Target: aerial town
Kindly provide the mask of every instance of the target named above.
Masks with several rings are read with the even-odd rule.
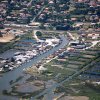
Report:
[[[0,0],[0,100],[100,100],[100,0]]]

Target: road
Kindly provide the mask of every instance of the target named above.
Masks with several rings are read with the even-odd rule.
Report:
[[[96,46],[98,42],[99,44],[100,40],[96,41],[92,41],[92,45],[89,47],[87,47],[83,50],[89,49],[95,46],[95,44]]]
[[[69,32],[67,32],[69,36],[70,36],[72,40],[76,40],[74,36]]]
[[[52,91],[63,84],[63,83],[67,82],[71,80],[75,77],[79,75],[81,73],[87,69],[92,65],[95,64],[98,59],[100,59],[100,58],[98,58],[94,61],[93,61],[89,64],[84,67],[79,71],[78,71],[71,76],[69,76],[69,77],[64,79],[62,82],[54,84],[54,85],[49,88],[46,89],[42,92],[34,97],[30,97],[32,98],[29,100],[35,100],[39,97],[46,94],[49,94],[50,91]]]
[[[46,29],[40,29],[39,27],[33,27],[33,26],[27,27],[26,25],[19,25],[17,24],[17,25],[13,25],[13,26],[9,24],[8,25],[4,25],[6,28],[13,28],[14,29],[15,28],[15,29],[28,29],[29,30],[43,31],[43,32],[56,32],[56,33],[64,33],[65,32],[67,33],[67,31],[64,31],[64,30],[46,30]],[[18,26],[17,25],[18,25]]]
[[[31,22],[34,22],[36,19],[41,13],[45,8],[47,6],[42,7],[42,8],[38,13],[33,19]]]

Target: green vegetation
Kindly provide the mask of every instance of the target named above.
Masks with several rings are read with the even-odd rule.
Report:
[[[18,35],[15,39],[15,40],[10,41],[12,42],[4,43],[0,43],[0,48],[1,46],[0,53],[2,53],[10,49],[13,49],[15,47],[15,43],[19,41],[20,40],[33,39],[33,35],[31,31],[29,32],[28,33],[23,35],[19,37]]]
[[[21,36],[20,37],[21,40],[28,40],[33,39],[33,35],[32,31],[29,31],[28,33]]]
[[[38,37],[41,37],[42,35],[43,34],[39,31],[37,31],[36,34]]]
[[[0,43],[0,48],[1,46],[0,53],[2,53],[10,49],[13,49],[14,47],[15,42],[10,42],[8,43]]]
[[[16,47],[15,45],[18,41],[23,40],[28,40],[33,39],[33,34],[30,30],[28,33],[20,36],[16,36],[15,40],[10,41],[12,42],[4,43],[0,43],[0,48],[1,46],[0,53],[2,53],[8,50],[13,49]]]
[[[58,93],[65,92],[65,95],[70,94],[68,95],[75,96],[85,96],[89,97],[89,100],[99,100],[100,98],[100,91],[99,93],[100,86],[97,87],[90,84],[86,84],[88,83],[84,81],[77,78],[75,78],[75,79],[69,82],[65,83],[60,87],[56,88],[55,92]]]

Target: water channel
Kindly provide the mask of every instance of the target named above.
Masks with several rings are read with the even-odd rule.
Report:
[[[12,79],[14,82],[17,78],[23,75],[23,69],[31,66],[34,64],[35,64],[40,61],[44,58],[48,57],[50,54],[54,54],[53,53],[61,48],[62,48],[68,44],[69,42],[67,38],[68,37],[63,36],[65,35],[60,35],[60,37],[62,41],[61,45],[60,43],[59,46],[55,47],[52,49],[48,51],[47,52],[40,55],[33,59],[29,62],[23,64],[19,67],[11,71],[6,73],[1,77],[0,78],[0,94],[1,94],[3,90],[7,90],[11,88],[11,85],[9,83]],[[1,97],[0,95],[0,100],[2,100],[4,99],[1,99]],[[9,100],[8,98],[7,100]],[[12,100],[11,98],[10,100]]]

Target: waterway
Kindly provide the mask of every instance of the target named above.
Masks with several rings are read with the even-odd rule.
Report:
[[[47,52],[40,55],[33,59],[29,62],[23,64],[19,67],[16,69],[15,69],[12,71],[5,73],[0,79],[0,93],[1,95],[3,90],[7,90],[11,88],[11,85],[8,83],[12,80],[15,81],[19,76],[23,76],[23,69],[24,69],[33,65],[34,64],[35,64],[43,59],[47,57],[51,54],[52,54],[56,51],[62,48],[68,44],[69,42],[67,38],[68,37],[63,36],[65,35],[60,35],[60,37],[62,41],[61,45],[60,43],[59,46],[55,47],[52,49],[48,51]],[[3,100],[1,97],[0,95],[0,100]]]

